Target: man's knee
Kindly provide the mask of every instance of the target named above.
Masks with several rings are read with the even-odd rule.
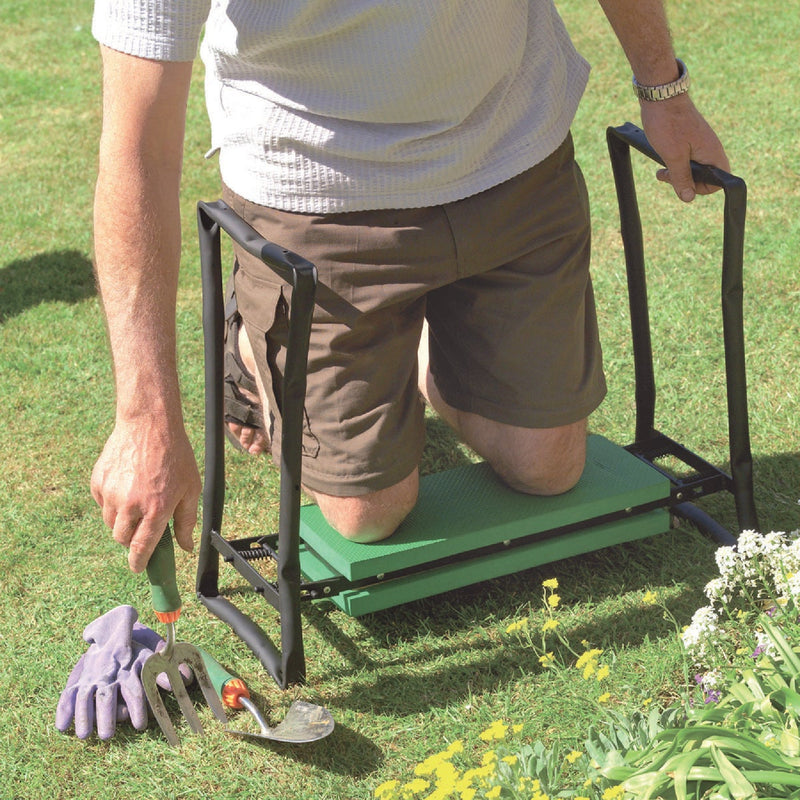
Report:
[[[586,431],[585,422],[560,428],[538,431],[521,432],[516,444],[488,459],[490,463],[501,478],[515,490],[529,494],[549,496],[565,493],[576,485],[584,470],[586,455]]]
[[[563,453],[556,459],[549,459],[538,457],[521,458],[514,460],[504,459],[502,464],[493,466],[500,476],[511,488],[524,493],[543,496],[559,495],[568,491],[576,485],[582,474],[585,463],[585,453],[573,453]]]
[[[390,487],[360,496],[340,497],[318,493],[313,493],[322,513],[330,525],[344,537],[352,541],[363,543],[375,542],[390,537],[416,504],[420,482],[417,469],[405,479]]]

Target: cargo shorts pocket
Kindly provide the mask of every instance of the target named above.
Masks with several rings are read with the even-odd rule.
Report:
[[[286,362],[286,349],[288,340],[291,288],[261,262],[248,254],[237,253],[237,261],[234,270],[234,277],[237,305],[242,317],[264,388],[270,404],[269,422],[273,459],[280,464],[280,443],[283,384]],[[304,405],[303,414],[303,455],[314,459],[318,455],[320,447],[319,440],[312,431],[308,409]],[[257,263],[252,265],[247,263],[248,258]]]

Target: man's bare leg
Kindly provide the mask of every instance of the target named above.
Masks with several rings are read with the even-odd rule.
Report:
[[[419,354],[420,372],[419,388],[433,408],[459,435],[463,441],[488,462],[507,484],[518,491],[539,495],[556,495],[571,489],[581,476],[585,463],[587,424],[585,419],[560,427],[541,429],[526,428],[493,421],[476,414],[455,409],[444,401],[436,386],[428,366],[427,325],[423,331]]]
[[[244,325],[241,325],[239,331],[239,352],[242,362],[249,372],[255,376],[258,393],[258,397],[239,386],[240,393],[255,405],[261,405],[264,420],[269,419],[269,407],[265,400],[266,396],[262,385],[260,373],[257,369],[251,345],[245,331]],[[245,451],[253,455],[268,453],[270,449],[270,439],[267,431],[245,426],[231,422],[226,422],[230,431],[239,441]]]
[[[360,542],[378,541],[391,535],[416,503],[419,483],[418,469],[414,470],[410,475],[395,485],[363,495],[340,497],[304,489],[316,501],[329,524],[346,538]],[[242,362],[256,377],[259,397],[254,397],[239,389],[255,403],[260,403],[266,420],[268,416],[268,403],[262,382],[244,326],[240,327],[239,346]],[[270,442],[267,432],[231,423],[226,423],[242,444],[246,451],[254,455],[269,452]]]
[[[339,497],[305,489],[312,495],[329,524],[342,535],[350,540],[364,543],[378,541],[389,537],[413,508],[417,499],[419,484],[419,474],[416,468],[409,476],[393,486],[363,495],[347,497]]]

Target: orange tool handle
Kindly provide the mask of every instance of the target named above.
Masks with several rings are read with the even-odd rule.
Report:
[[[229,672],[212,656],[206,651],[201,648],[197,648],[201,655],[204,664],[214,687],[225,705],[234,709],[242,708],[241,698],[250,698],[249,690],[243,680],[234,676]]]

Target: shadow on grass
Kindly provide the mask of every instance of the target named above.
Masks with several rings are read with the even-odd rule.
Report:
[[[75,250],[65,250],[37,254],[31,258],[12,261],[0,270],[0,323],[21,313],[27,309],[43,302],[56,301],[76,303],[94,295],[96,290],[92,264],[83,253]]]
[[[309,765],[329,773],[346,776],[356,779],[372,774],[384,761],[384,755],[379,747],[368,738],[348,727],[338,723],[330,735],[324,739],[306,744],[287,744],[254,737],[234,737],[253,747],[272,751],[279,756],[289,758],[295,762]]]
[[[301,744],[290,744],[253,736],[244,736],[222,733],[223,724],[212,718],[203,723],[207,734],[211,737],[223,737],[245,757],[250,747],[273,752],[276,756],[321,769],[327,772],[357,779],[373,773],[384,762],[384,756],[380,748],[367,737],[338,722],[330,735],[318,741]],[[151,715],[146,732],[134,730],[129,724],[122,723],[117,726],[113,739],[107,746],[118,748],[140,746],[142,739],[146,737],[159,746],[165,742],[164,735]],[[161,692],[169,718],[173,722],[180,744],[190,742],[195,735],[190,729],[172,695],[167,692]],[[260,693],[252,692],[251,697],[256,706],[262,709],[272,725],[280,721],[281,710],[271,706],[269,699]],[[206,703],[195,681],[188,689],[191,698],[196,709],[202,709]],[[228,725],[231,729],[248,728],[248,720],[237,722],[237,714],[248,715],[245,711],[229,713]],[[93,734],[91,741],[99,741]],[[210,750],[216,746],[212,742]]]
[[[353,636],[348,635],[341,613],[323,606],[311,606],[303,615],[317,634],[343,657],[347,665],[328,670],[323,679],[364,675],[344,694],[337,697],[336,704],[363,712],[375,711],[376,698],[382,698],[381,714],[411,715],[463,703],[472,695],[490,692],[519,679],[521,674],[541,672],[536,652],[503,633],[509,619],[538,613],[542,579],[556,576],[565,609],[574,604],[594,606],[627,592],[642,591],[651,585],[680,586],[684,588],[665,603],[674,618],[687,622],[696,608],[704,603],[702,588],[713,573],[715,544],[693,531],[673,531],[649,540],[624,544],[404,605],[401,612],[397,608],[363,617],[355,623],[362,629]],[[675,628],[663,618],[663,609],[636,604],[596,616],[587,624],[569,624],[568,637],[575,644],[587,639],[594,646],[619,650],[638,646],[650,639],[670,635]],[[416,646],[424,637],[425,647]]]

